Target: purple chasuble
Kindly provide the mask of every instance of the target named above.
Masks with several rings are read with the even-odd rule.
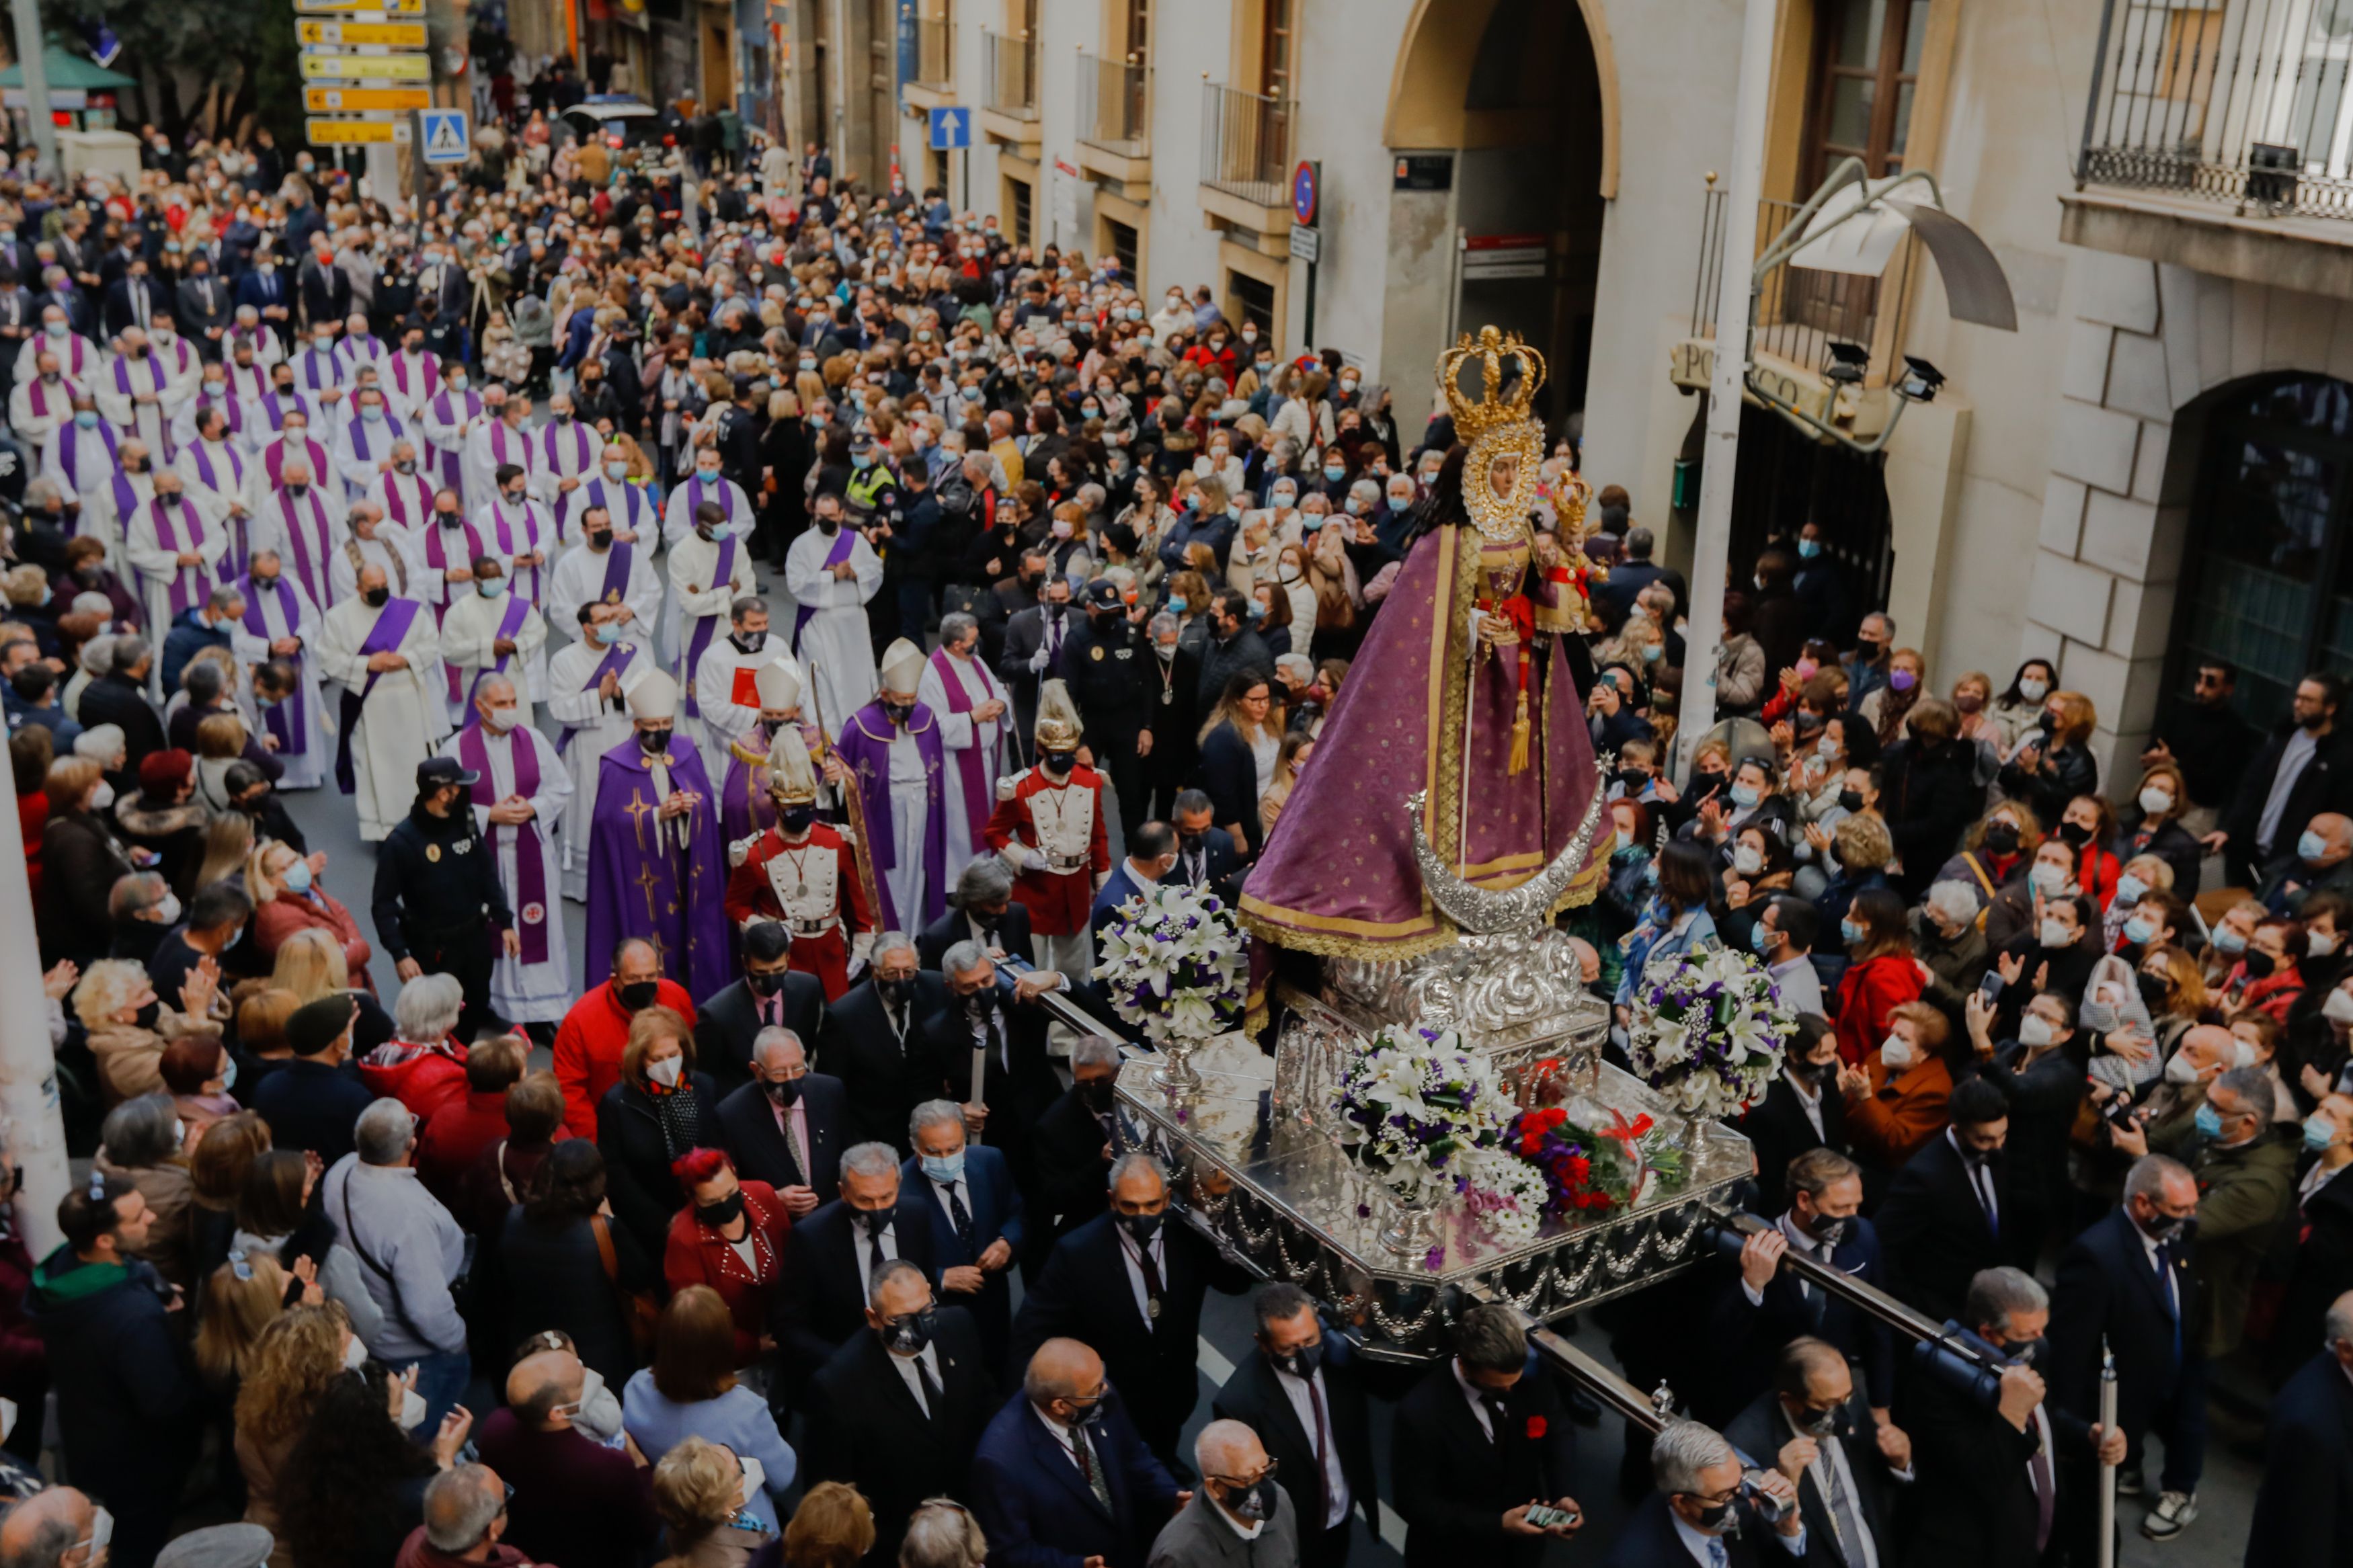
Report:
[[[895,727],[878,699],[845,722],[836,750],[857,778],[864,808],[871,861],[876,873],[884,930],[918,929],[939,917],[944,909],[945,825],[942,795],[943,750],[938,723],[928,708],[917,703],[909,722],[925,773],[927,817],[924,837],[926,908],[919,911],[896,911],[881,873],[895,868],[897,852],[890,780],[890,751]]]
[[[690,995],[712,995],[737,977],[723,894],[727,875],[713,793],[696,747],[673,739],[667,754],[670,788],[702,797],[684,816],[665,821],[657,815],[662,801],[654,794],[649,758],[634,735],[600,757],[596,808],[590,830],[585,984],[592,988],[609,977],[612,952],[623,937],[641,937],[656,946],[665,973],[685,986]],[[680,845],[679,824],[688,825],[687,844]]]

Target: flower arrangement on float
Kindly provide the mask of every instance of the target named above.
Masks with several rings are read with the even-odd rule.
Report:
[[[1711,943],[1688,953],[1662,955],[1650,962],[1636,987],[1626,1050],[1632,1070],[1696,1126],[1710,1119],[1737,1114],[1760,1098],[1781,1065],[1784,1047],[1795,1026],[1795,1015],[1785,1005],[1772,979],[1757,958],[1734,949]]]
[[[1164,883],[1127,900],[1105,925],[1101,939],[1102,960],[1091,973],[1103,984],[1112,1007],[1124,1022],[1136,1026],[1165,1058],[1155,1077],[1166,1087],[1187,1088],[1199,1081],[1187,1058],[1207,1042],[1237,1026],[1242,1016],[1247,986],[1247,949],[1231,908],[1220,899],[1183,884]]]

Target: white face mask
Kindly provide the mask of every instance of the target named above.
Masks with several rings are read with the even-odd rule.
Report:
[[[157,923],[168,927],[177,923],[182,912],[182,906],[175,894],[167,891],[154,907],[157,914]]]
[[[2233,1037],[2233,1068],[2242,1068],[2255,1065],[2255,1048],[2252,1043],[2242,1037]]]
[[[2037,934],[2040,944],[2046,949],[2055,949],[2068,945],[2071,940],[2069,929],[2064,922],[2052,919],[2046,919],[2039,923]]]
[[[2048,899],[2062,896],[2067,888],[2069,879],[2067,870],[2063,867],[2039,861],[2029,871],[2029,879],[2031,887]]]
[[[2353,994],[2340,987],[2332,991],[2325,1000],[2320,1010],[2324,1017],[2336,1024],[2353,1027]]]
[[[108,809],[115,803],[116,794],[111,784],[101,779],[93,789],[90,798],[90,810],[103,811]]]
[[[2198,1067],[2185,1054],[2178,1053],[2167,1062],[2164,1076],[2167,1082],[2185,1087],[2197,1083],[2199,1076]]]
[[[413,1433],[424,1423],[428,1408],[426,1400],[412,1389],[404,1391],[401,1413],[396,1422],[404,1433]]]
[[[675,1087],[681,1079],[683,1064],[683,1057],[670,1057],[650,1063],[647,1069],[648,1077],[654,1082],[667,1089]]]
[[[2168,790],[2153,785],[2140,790],[2137,800],[2144,812],[2151,816],[2158,816],[2169,811],[2173,805],[2173,795]]]
[[[581,1399],[571,1418],[574,1426],[600,1443],[611,1447],[618,1446],[624,1420],[621,1404],[597,1371],[585,1368]]]
[[[2017,686],[2020,693],[2029,703],[2040,703],[2047,694],[2049,689],[2047,681],[2031,678],[2020,680]]]
[[[2030,1047],[2041,1047],[2050,1045],[2054,1034],[2052,1026],[2041,1015],[2028,1014],[2021,1021],[2018,1037],[2021,1043]]]
[[[349,1337],[341,1358],[343,1366],[345,1370],[355,1372],[361,1370],[368,1358],[368,1351],[364,1342],[355,1333]]]
[[[1744,844],[1736,847],[1733,858],[1733,868],[1743,876],[1754,876],[1763,868],[1763,854],[1752,846]]]
[[[1883,1064],[1893,1073],[1906,1072],[1918,1064],[1919,1057],[1915,1047],[1904,1038],[1891,1035],[1883,1042],[1882,1052]]]

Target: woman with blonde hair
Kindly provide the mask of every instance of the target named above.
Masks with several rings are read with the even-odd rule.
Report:
[[[199,970],[192,970],[174,1007],[163,1005],[143,966],[132,961],[109,959],[91,963],[71,994],[75,1014],[88,1032],[88,1043],[99,1064],[106,1100],[110,1105],[162,1089],[161,1061],[166,1045],[182,1035],[210,1032],[207,1016],[218,983]],[[155,1007],[152,1023],[141,1022],[150,1006]]]
[[[206,1276],[201,1291],[192,1347],[196,1370],[214,1392],[224,1396],[234,1393],[251,1361],[264,1330],[288,1309],[289,1278],[300,1279],[299,1304],[315,1307],[324,1305],[325,1298],[306,1258],[291,1277],[270,1255],[233,1248],[227,1258]]]
[[[651,1490],[654,1506],[664,1525],[665,1564],[693,1568],[742,1568],[754,1552],[775,1539],[775,1531],[747,1514],[744,1505],[749,1479],[737,1455],[723,1445],[691,1436],[670,1450],[653,1468]]]
[[[353,988],[343,943],[323,929],[304,929],[284,939],[276,953],[270,981],[273,987],[293,992],[302,1005],[333,995],[352,995],[359,1005],[353,1036],[353,1059],[361,1058],[395,1035],[395,1023],[368,988]]]
[[[191,897],[216,883],[241,875],[256,840],[254,818],[241,812],[223,811],[214,813],[204,828],[202,855],[190,890]]]
[[[664,1256],[670,1221],[687,1199],[671,1167],[691,1149],[717,1141],[713,1079],[694,1068],[695,1043],[692,1028],[678,1012],[659,1005],[638,1012],[632,1020],[621,1060],[619,1077],[597,1104],[597,1144],[605,1158],[612,1212],[649,1258]]]
[[[347,973],[365,975],[372,950],[349,909],[319,886],[315,878],[324,859],[323,852],[306,858],[288,844],[273,840],[258,846],[247,859],[245,887],[254,905],[251,934],[257,952],[272,961],[285,942],[299,931],[315,930],[329,935],[341,946]]]
[[[242,758],[248,735],[241,714],[232,710],[213,713],[198,722],[195,729],[196,796],[213,814],[216,824],[223,819],[221,814],[242,815],[231,813],[232,798],[225,779],[229,768]]]
[[[784,1531],[782,1560],[785,1568],[855,1568],[872,1548],[877,1533],[870,1504],[854,1487],[837,1481],[825,1481],[810,1489]]]
[[[245,1358],[234,1405],[236,1458],[248,1491],[244,1520],[279,1532],[277,1483],[281,1470],[329,1384],[366,1352],[351,1333],[340,1307],[302,1303],[282,1312],[261,1327]],[[270,1568],[292,1568],[292,1555],[281,1539],[269,1560]]]
[[[1260,813],[1263,830],[1270,838],[1284,805],[1296,784],[1299,770],[1308,760],[1315,745],[1314,734],[1304,730],[1287,731],[1282,738],[1274,768],[1272,782],[1261,799]]]

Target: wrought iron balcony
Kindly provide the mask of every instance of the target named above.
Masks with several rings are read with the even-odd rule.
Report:
[[[944,93],[953,89],[955,74],[955,37],[953,18],[945,16],[919,16],[915,22],[915,59],[912,80],[915,85]]]
[[[1082,53],[1078,56],[1078,117],[1080,141],[1130,159],[1147,155],[1149,134],[1148,102],[1150,69],[1136,59],[1113,59]]]
[[[1038,83],[1039,43],[1035,37],[1009,36],[991,31],[984,35],[986,76],[984,107],[993,112],[1014,119],[1031,120],[1038,115]]]
[[[1293,100],[1274,99],[1206,81],[1200,184],[1263,208],[1287,208],[1296,114]]]

